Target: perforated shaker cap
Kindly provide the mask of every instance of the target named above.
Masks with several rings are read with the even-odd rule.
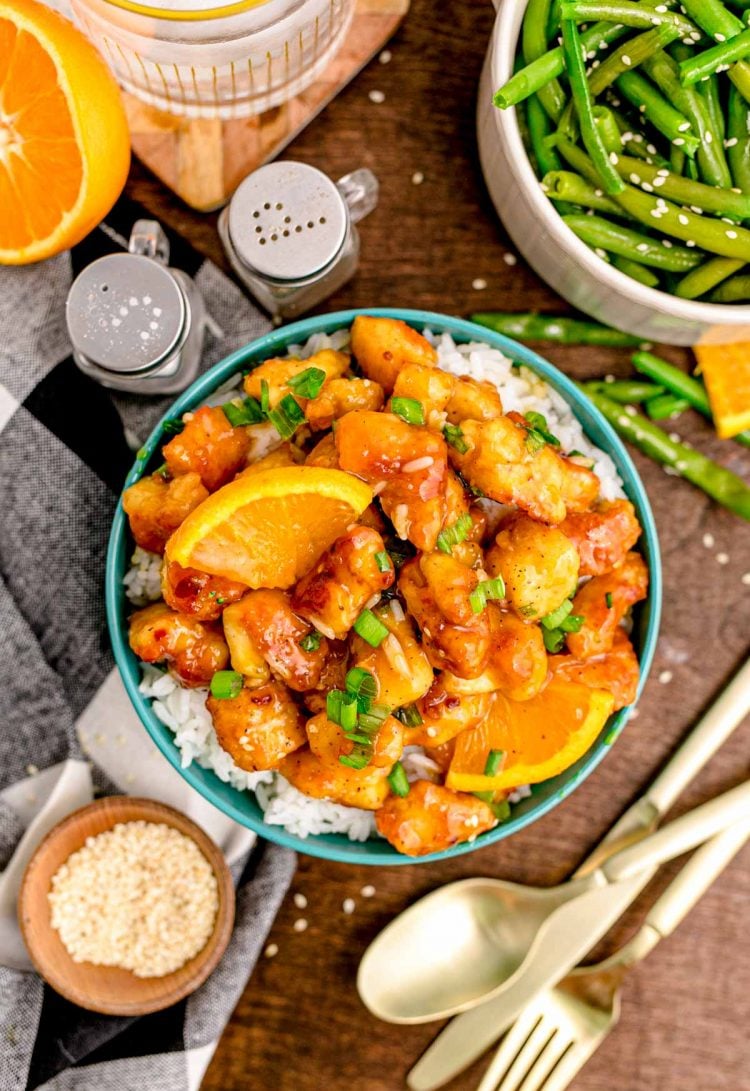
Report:
[[[321,271],[335,259],[345,240],[348,222],[347,207],[335,184],[322,172],[311,166],[293,161],[277,161],[260,168],[247,177],[236,190],[229,207],[228,230],[233,247],[241,261],[260,276],[279,281],[292,281],[302,279]]]
[[[137,373],[154,368],[174,349],[180,338],[186,319],[186,305],[183,293],[167,268],[151,258],[126,252],[106,256],[88,265],[73,283],[66,303],[66,316],[70,337],[76,350],[99,367],[122,374]]]

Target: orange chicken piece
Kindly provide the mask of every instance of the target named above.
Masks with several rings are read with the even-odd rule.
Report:
[[[328,651],[327,641],[321,637],[318,647],[307,652],[300,644],[313,631],[310,625],[293,611],[288,594],[280,590],[260,589],[250,592],[239,602],[225,610],[224,617],[225,632],[232,652],[232,662],[235,669],[254,680],[264,680],[261,659],[267,663],[272,673],[282,679],[292,690],[303,692],[318,687]]]
[[[573,600],[573,615],[583,616],[584,622],[579,632],[567,634],[567,645],[571,654],[579,659],[587,659],[610,651],[621,621],[632,606],[646,597],[648,589],[648,571],[644,560],[638,553],[629,552],[619,566],[607,573],[593,577],[579,589]]]
[[[154,474],[135,483],[123,493],[122,502],[123,508],[129,519],[130,529],[137,544],[146,550],[162,554],[168,539],[187,517],[209,494],[198,473],[188,473],[167,482],[160,474]]]
[[[488,381],[478,381],[468,376],[460,376],[455,382],[455,386],[446,407],[448,422],[457,426],[464,420],[488,421],[501,416],[503,411],[500,395],[495,385]]]
[[[422,407],[427,425],[441,431],[446,419],[445,410],[453,392],[456,381],[455,376],[437,367],[413,362],[403,367],[396,376],[393,391],[393,397],[402,397],[416,400]]]
[[[312,753],[323,763],[335,765],[339,764],[339,757],[351,754],[355,747],[354,743],[347,739],[341,727],[329,720],[324,712],[313,717],[306,725],[307,736]],[[387,774],[402,755],[404,743],[404,727],[394,716],[387,716],[373,740],[373,751],[368,768],[384,770]]]
[[[597,689],[604,689],[613,694],[615,700],[613,712],[633,703],[636,697],[640,671],[638,660],[630,640],[621,627],[617,628],[611,650],[597,657],[581,660],[569,655],[557,655],[549,658],[549,668],[554,675]]]
[[[338,762],[321,761],[308,747],[287,756],[280,764],[279,771],[293,786],[306,795],[319,799],[325,799],[348,806],[374,811],[381,807],[389,793],[387,770],[369,766],[361,770],[353,769]]]
[[[378,647],[374,648],[356,634],[352,634],[350,642],[354,665],[365,669],[374,676],[377,687],[376,701],[391,708],[411,704],[426,693],[432,684],[434,676],[433,671],[422,644],[416,639],[411,619],[405,614],[400,602],[395,598],[388,602],[374,608],[373,612],[388,630],[389,634]]]
[[[579,559],[575,546],[560,529],[536,521],[518,511],[502,520],[494,545],[487,551],[485,567],[491,577],[501,576],[505,585],[506,597],[512,608],[523,618],[541,618],[555,611],[576,589],[578,577]]]
[[[211,715],[219,744],[240,768],[252,772],[276,769],[285,756],[305,745],[307,740],[301,715],[285,686],[277,681],[255,689],[243,688],[235,699],[219,699],[209,696],[206,705]]]
[[[547,655],[540,627],[535,624],[525,623],[513,613],[502,611],[495,605],[489,603],[485,611],[489,618],[491,637],[490,649],[486,667],[480,675],[473,679],[464,679],[445,672],[442,677],[446,688],[451,692],[462,694],[479,693],[490,693],[498,689],[513,700],[522,701],[534,697],[544,686],[547,676]]]
[[[149,663],[166,662],[177,677],[188,687],[201,687],[209,684],[215,672],[225,668],[229,658],[227,646],[220,633],[213,625],[204,623],[173,611],[165,603],[159,602],[134,613],[130,620],[129,639],[130,647],[138,658]]]
[[[202,406],[186,422],[184,430],[163,447],[163,452],[168,472],[175,478],[183,474],[197,473],[206,488],[212,492],[231,480],[244,465],[250,444],[246,427],[233,428],[221,408]]]
[[[400,370],[410,364],[416,363],[431,367],[437,364],[437,352],[424,337],[403,321],[389,318],[359,315],[354,320],[351,331],[351,345],[352,351],[364,375],[380,384],[388,394],[392,391]]]
[[[325,384],[318,395],[305,403],[304,410],[306,419],[312,431],[319,431],[330,428],[333,422],[349,412],[357,410],[377,411],[382,407],[384,400],[384,392],[379,384],[368,379],[355,378],[349,379],[342,378],[331,380]]]
[[[246,393],[260,401],[262,393],[262,383],[268,383],[269,405],[274,408],[284,396],[294,392],[288,385],[289,380],[311,368],[317,368],[325,372],[327,382],[341,377],[349,367],[350,359],[347,354],[329,349],[325,349],[305,359],[291,358],[277,358],[265,361],[247,374],[244,379],[244,388]],[[299,398],[300,404],[304,405],[307,399]]]
[[[162,592],[166,603],[178,612],[206,621],[217,620],[221,615],[225,605],[238,601],[248,590],[247,586],[238,582],[206,573],[194,568],[185,568],[175,562],[166,562],[162,570]]]
[[[633,505],[627,500],[619,499],[614,501],[601,501],[589,511],[569,514],[559,528],[574,544],[580,556],[581,565],[579,574],[584,577],[601,575],[615,567],[634,546],[641,534],[641,528],[636,517]]]
[[[441,851],[461,842],[472,840],[479,834],[493,828],[497,823],[494,813],[488,804],[470,794],[456,792],[424,780],[413,783],[406,797],[390,796],[376,814],[376,825],[379,833],[389,841],[398,851],[410,856],[420,856]]]
[[[422,724],[407,731],[407,744],[433,748],[437,748],[450,741],[463,731],[475,727],[488,713],[491,702],[490,693],[468,694],[456,694],[448,691],[441,676],[438,676],[427,694],[417,702],[417,707],[422,719]]]

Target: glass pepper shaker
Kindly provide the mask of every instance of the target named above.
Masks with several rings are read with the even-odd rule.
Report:
[[[88,265],[73,282],[66,302],[66,319],[76,365],[86,374],[110,388],[148,394],[165,394],[183,391],[199,374],[204,335],[207,327],[219,337],[223,333],[208,315],[202,296],[191,278],[181,270],[169,267],[169,241],[157,221],[138,220],[133,227],[127,252],[109,254]]]
[[[260,168],[245,178],[220,216],[218,229],[233,270],[258,301],[276,319],[289,319],[313,308],[349,280],[357,269],[360,243],[355,224],[375,208],[378,197],[378,181],[370,170],[363,168],[348,174],[335,183],[319,169],[294,161],[276,161]]]

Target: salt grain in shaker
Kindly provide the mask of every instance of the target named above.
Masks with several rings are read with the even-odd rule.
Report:
[[[176,393],[186,388],[198,376],[205,329],[209,327],[220,337],[221,332],[207,313],[203,299],[192,279],[181,270],[169,267],[169,243],[160,225],[156,221],[140,220],[134,224],[127,252],[110,254],[88,265],[74,281],[67,299],[66,316],[75,362],[83,372],[107,387],[147,394]]]
[[[231,264],[239,278],[260,303],[277,319],[293,318],[319,304],[353,276],[358,265],[359,237],[354,225],[377,205],[378,181],[369,169],[360,169],[345,176],[336,183],[314,167],[294,161],[276,161],[260,168],[245,178],[220,216],[219,232]]]

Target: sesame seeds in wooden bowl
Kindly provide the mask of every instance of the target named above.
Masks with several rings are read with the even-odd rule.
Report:
[[[67,999],[89,1010],[111,1015],[140,1015],[166,1008],[193,992],[212,972],[227,947],[234,920],[235,899],[232,878],[222,852],[201,829],[181,813],[159,802],[122,796],[102,799],[69,815],[49,833],[36,850],[25,873],[18,904],[20,926],[32,963],[48,984]],[[102,903],[96,892],[107,884],[107,916],[117,921],[113,927],[93,932],[85,926],[87,914],[101,920]],[[185,928],[171,928],[164,904],[185,915]],[[128,904],[137,906],[128,927]]]

